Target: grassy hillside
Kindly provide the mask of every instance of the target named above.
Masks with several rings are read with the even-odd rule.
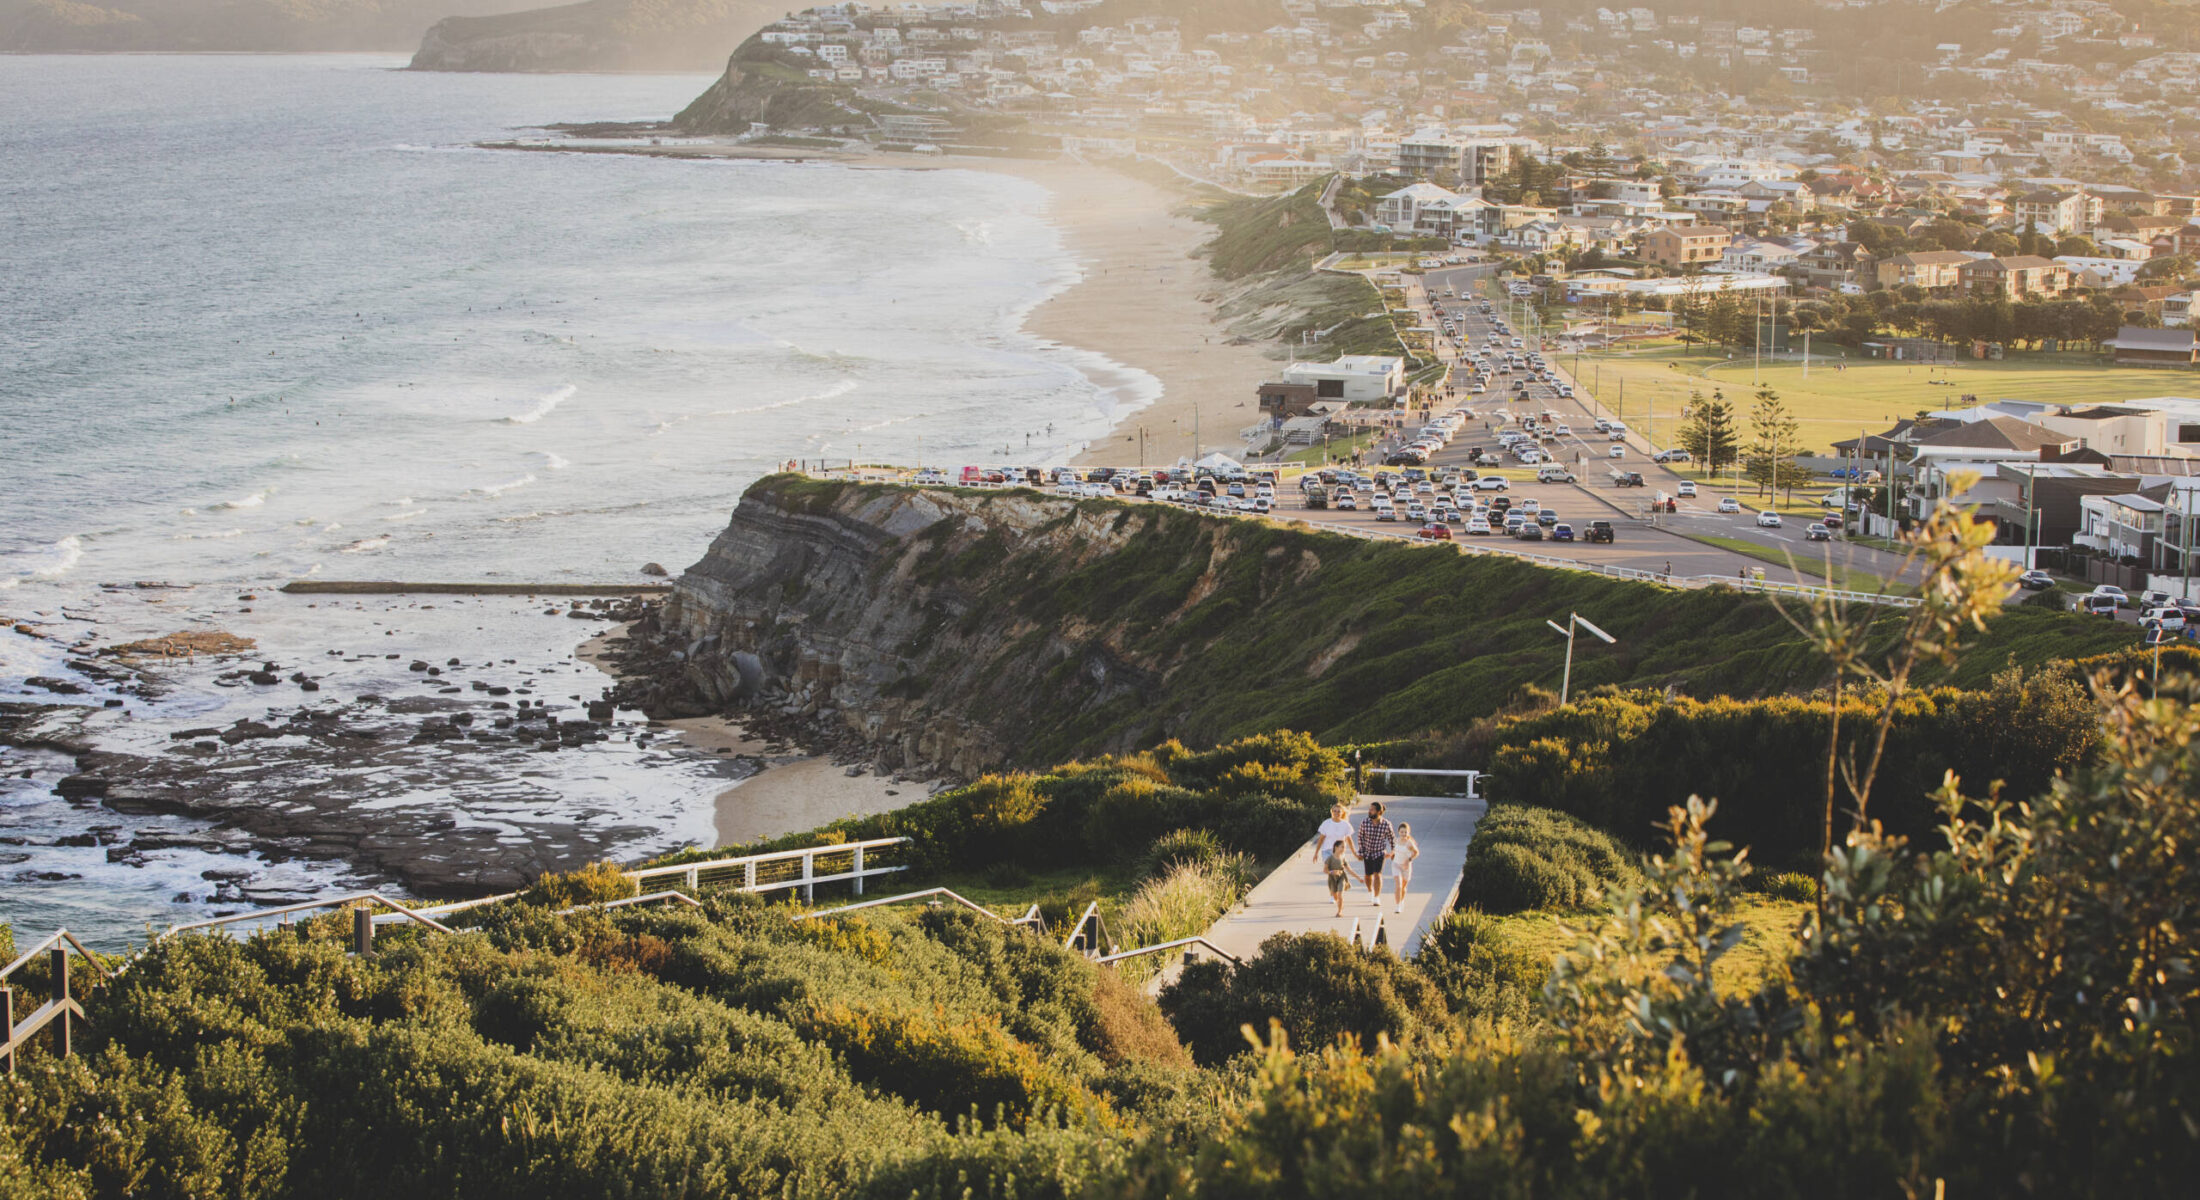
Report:
[[[1280,728],[1308,731],[1324,741],[1366,741],[1465,728],[1514,701],[1528,685],[1556,689],[1565,645],[1544,626],[1545,618],[1576,610],[1620,639],[1575,656],[1573,687],[1672,688],[1680,694],[1755,696],[1816,688],[1825,667],[1768,600],[1723,589],[1685,590],[1536,566],[1518,560],[1328,533],[1295,523],[1217,519],[1167,507],[1094,500],[1063,507],[1116,533],[1065,555],[1050,539],[1013,540],[946,521],[909,535],[895,551],[918,564],[902,600],[945,612],[913,664],[908,691],[959,711],[994,714],[1024,765],[1039,766],[1091,753],[1140,749],[1173,737],[1197,747]],[[2104,622],[2022,607],[1996,617],[1951,680],[1980,686],[1998,669],[2120,648],[2131,635]],[[857,508],[878,493],[857,485],[773,477],[755,486],[792,509]],[[1122,661],[1137,684],[1096,698],[1085,672],[1092,651]],[[980,505],[1027,505],[1031,492],[986,493]]]

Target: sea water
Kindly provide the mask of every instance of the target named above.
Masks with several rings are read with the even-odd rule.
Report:
[[[549,123],[664,118],[709,85],[707,76],[518,76],[412,73],[374,56],[77,56],[0,58],[0,535],[0,700],[56,700],[26,677],[69,677],[70,646],[197,627],[254,636],[261,655],[296,661],[373,638],[407,654],[514,659],[513,671],[568,663],[585,630],[518,603],[304,602],[265,594],[289,579],[632,581],[646,560],[678,570],[700,555],[750,481],[792,460],[846,459],[941,464],[1060,461],[1152,392],[1117,367],[1020,333],[1023,315],[1076,276],[1038,185],[987,172],[484,150],[474,144]],[[197,857],[110,864],[99,849],[50,844],[102,813],[58,802],[50,786],[71,764],[22,750],[0,766],[0,918],[106,929],[212,911]],[[572,824],[624,807],[603,852],[617,857],[705,836],[718,765],[667,755],[603,755],[528,783],[528,819]],[[202,666],[178,669],[156,699],[90,690],[105,739],[146,744],[239,702]],[[444,776],[392,785],[388,803],[464,804],[510,782],[454,765]],[[330,701],[403,683],[357,652],[326,680]],[[283,864],[256,856],[255,870],[306,875],[299,888],[342,882],[344,863]]]

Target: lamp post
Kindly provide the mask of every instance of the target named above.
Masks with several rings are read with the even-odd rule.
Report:
[[[1577,627],[1584,628],[1608,644],[1616,644],[1616,639],[1576,613],[1570,613],[1568,625],[1563,626],[1547,619],[1546,624],[1566,639],[1567,645],[1564,670],[1562,677],[1561,706],[1565,706],[1570,695],[1570,673]]]

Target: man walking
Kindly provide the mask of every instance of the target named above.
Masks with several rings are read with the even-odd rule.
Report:
[[[1383,815],[1385,808],[1381,801],[1370,802],[1368,816],[1359,824],[1356,837],[1356,851],[1360,858],[1366,885],[1370,893],[1370,904],[1381,906],[1381,882],[1385,861],[1395,845],[1395,828]]]

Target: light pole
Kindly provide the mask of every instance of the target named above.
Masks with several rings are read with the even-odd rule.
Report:
[[[1608,644],[1616,644],[1616,639],[1577,613],[1570,613],[1569,623],[1565,627],[1547,619],[1546,624],[1566,639],[1567,645],[1564,671],[1562,678],[1561,705],[1567,704],[1570,693],[1570,675],[1574,646],[1576,627],[1584,628]]]

